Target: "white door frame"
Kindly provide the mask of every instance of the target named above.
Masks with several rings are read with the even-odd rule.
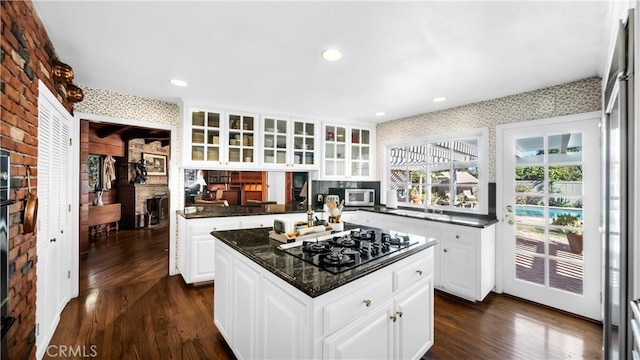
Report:
[[[496,173],[496,214],[498,221],[496,225],[496,292],[502,293],[504,289],[504,274],[505,270],[503,265],[504,253],[504,234],[505,219],[504,198],[504,194],[505,190],[503,180],[504,172],[502,164],[502,146],[504,139],[504,132],[508,130],[525,126],[551,126],[563,122],[568,122],[598,118],[602,120],[603,114],[602,110],[586,113],[569,115],[551,118],[535,120],[499,125],[496,128],[496,145],[495,149]],[[601,284],[603,279],[600,279]]]
[[[118,118],[114,117],[80,112],[74,114],[75,123],[74,142],[74,174],[79,174],[79,164],[80,144],[79,140],[80,132],[80,120],[87,120],[95,122],[107,122],[117,124],[166,130],[170,130],[170,150],[169,169],[171,169],[168,179],[168,187],[170,191],[169,228],[169,254],[168,275],[174,275],[178,274],[176,257],[177,255],[177,245],[176,232],[177,226],[175,213],[176,214],[180,200],[181,192],[174,189],[181,189],[180,184],[179,185],[181,169],[178,168],[178,154],[177,127],[173,125],[133,119]],[[72,292],[76,298],[79,293],[79,235],[76,235],[78,241],[72,242]],[[75,193],[71,195],[79,200],[79,181],[74,188]],[[78,228],[79,214],[79,210],[76,206],[75,217],[75,227]]]

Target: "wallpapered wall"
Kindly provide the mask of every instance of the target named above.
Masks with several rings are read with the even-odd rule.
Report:
[[[84,92],[84,100],[74,105],[74,111],[107,116],[124,119],[133,119],[165,124],[180,126],[180,116],[178,106],[174,103],[144,98],[137,96],[129,95],[106,90],[80,86]]]
[[[80,86],[84,93],[84,100],[73,107],[76,112],[107,116],[119,119],[137,120],[152,123],[174,125],[178,130],[176,134],[177,142],[170,144],[174,149],[176,169],[168,168],[169,173],[168,180],[173,189],[183,189],[183,178],[178,170],[181,166],[180,155],[180,128],[180,113],[178,104],[119,93],[107,90]],[[174,264],[177,268],[178,252],[178,230],[176,225],[175,231],[177,240],[174,245]],[[181,208],[183,202],[182,197],[172,193],[171,201],[176,203],[177,208]]]
[[[114,117],[120,119],[130,119],[162,124],[175,125],[179,131],[176,132],[177,144],[171,144],[175,149],[177,169],[180,167],[180,125],[181,121],[179,108],[177,104],[168,102],[119,93],[103,89],[92,88],[84,86],[80,86],[84,92],[84,99],[82,102],[75,104],[74,109],[77,112]],[[179,184],[175,188],[182,188],[182,177],[176,169],[169,169],[169,181],[173,184]]]
[[[602,109],[601,98],[601,78],[594,77],[573,82],[509,96],[434,112],[422,114],[378,124],[376,130],[377,136],[376,141],[377,149],[382,149],[382,142],[427,136],[438,134],[485,127],[489,129],[489,181],[495,181],[496,167],[496,129],[497,125],[596,111]],[[377,166],[377,179],[381,179],[381,166]],[[383,161],[378,153],[378,164]]]

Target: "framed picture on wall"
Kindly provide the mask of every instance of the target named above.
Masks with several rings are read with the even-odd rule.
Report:
[[[151,154],[145,153],[142,154],[145,161],[146,171],[147,169],[147,175],[167,175],[167,157],[163,155]]]

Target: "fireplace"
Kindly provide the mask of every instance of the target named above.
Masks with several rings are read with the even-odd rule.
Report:
[[[168,198],[165,194],[164,196],[155,196],[146,200],[147,220],[147,226],[152,227],[159,227],[164,226],[168,224]]]

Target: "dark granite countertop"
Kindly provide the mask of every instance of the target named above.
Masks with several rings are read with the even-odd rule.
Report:
[[[393,253],[385,257],[370,262],[338,274],[334,274],[307,263],[279,249],[281,243],[270,239],[267,234],[272,228],[261,228],[210,232],[213,236],[264,268],[282,279],[309,296],[314,297],[321,295],[409,256],[418,253],[438,243],[436,239],[426,239],[417,244]],[[356,228],[364,229],[369,227],[350,224],[345,224],[345,230]]]
[[[366,207],[358,208],[358,210],[386,214],[403,217],[407,217],[429,221],[434,221],[443,223],[447,223],[472,227],[484,228],[498,222],[497,218],[493,215],[487,215],[451,212],[445,212],[442,214],[427,213],[423,210],[407,208],[402,208],[394,209],[383,206],[378,206],[374,207]]]
[[[282,205],[272,204],[256,206],[214,206],[199,204],[190,206],[197,211],[190,213],[185,213],[185,211],[177,211],[178,214],[188,219],[195,218],[227,217],[234,216],[268,215],[273,214],[298,213],[306,213],[307,209],[305,208],[300,208],[296,205]]]
[[[375,206],[373,207],[345,207],[342,212],[355,211],[359,210],[392,215],[402,217],[406,217],[430,221],[480,228],[484,228],[498,222],[497,218],[493,215],[486,215],[465,213],[447,212],[440,214],[427,213],[419,209],[405,208],[391,209],[384,206]],[[267,215],[272,214],[299,213],[306,213],[307,208],[300,208],[296,205],[280,205],[242,206],[194,206],[197,212],[187,213],[178,210],[178,214],[188,219],[193,218],[227,217],[234,216]],[[313,207],[314,212],[323,212],[322,207]]]

